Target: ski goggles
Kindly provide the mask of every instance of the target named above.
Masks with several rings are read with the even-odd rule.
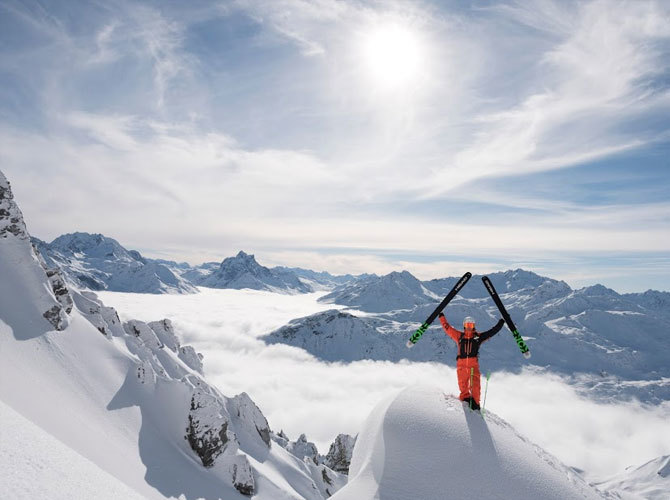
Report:
[[[469,323],[464,323],[464,328],[467,329],[474,329],[475,327],[475,323],[471,323],[467,322]]]

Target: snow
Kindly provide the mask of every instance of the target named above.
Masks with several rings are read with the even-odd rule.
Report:
[[[300,498],[319,500],[345,481],[313,458],[306,436],[290,451],[271,443],[269,422],[254,401],[258,401],[272,421],[296,434],[305,432],[322,448],[338,431],[356,434],[375,401],[386,397],[384,411],[374,410],[354,451],[352,470],[358,473],[350,489],[364,496],[384,487],[384,471],[398,466],[398,452],[412,452],[397,426],[388,441],[384,434],[389,414],[403,430],[420,420],[439,431],[432,444],[450,436],[436,424],[435,395],[403,402],[397,392],[428,378],[446,387],[455,386],[453,370],[443,364],[387,361],[400,352],[376,347],[379,337],[405,336],[427,313],[449,279],[420,283],[407,273],[360,279],[358,285],[375,283],[384,298],[374,305],[381,313],[341,312],[316,300],[324,294],[282,295],[266,292],[211,290],[191,297],[105,293],[123,306],[124,325],[115,310],[87,292],[68,291],[56,274],[48,275],[31,248],[20,211],[13,203],[6,179],[0,175],[0,376],[0,398],[4,418],[39,442],[56,440],[56,454],[75,454],[82,468],[111,488],[130,487],[131,494],[154,498],[175,497],[242,498],[239,492],[255,491],[257,499]],[[513,315],[546,351],[540,354],[551,368],[522,369],[517,375],[496,371],[488,406],[564,460],[602,478],[622,466],[659,457],[614,479],[600,480],[610,491],[653,495],[667,477],[668,419],[667,325],[670,318],[663,293],[621,295],[600,285],[573,291],[563,283],[516,269],[495,276]],[[540,458],[547,465],[533,477],[553,488],[557,470],[580,489],[583,485],[574,473],[490,414],[488,430],[498,448],[520,459]],[[304,341],[321,336],[328,342],[311,348],[316,352],[328,345],[341,347],[333,361],[354,355],[361,361],[324,363],[295,347],[265,344],[262,338],[292,319],[319,314],[290,324],[285,337]],[[449,311],[458,317],[473,309],[484,324],[495,319],[495,311],[476,290],[456,299]],[[607,404],[590,401],[582,394],[598,395],[603,387],[617,396],[646,395],[660,402],[657,408],[611,398]],[[196,448],[209,428],[209,436],[226,436],[225,442],[213,442],[213,462],[207,465]],[[516,349],[496,338],[495,355],[481,361],[494,366]],[[421,345],[432,348],[438,362],[448,358],[454,346],[424,340]],[[595,359],[599,366],[567,380],[553,375],[550,370],[574,371]],[[31,491],[30,465],[12,484],[22,491]],[[240,395],[227,399],[201,376],[203,369],[218,387]],[[31,465],[42,462],[41,449],[24,447]],[[196,421],[190,442],[183,438],[188,421]],[[181,345],[181,337],[206,353],[206,365],[193,346]],[[88,249],[76,247],[71,254],[80,260]],[[129,257],[138,263],[146,260],[132,250]],[[84,487],[73,481],[71,496]],[[401,447],[387,459],[386,448]],[[106,258],[109,249],[96,247]],[[464,428],[462,420],[449,428]]]
[[[16,412],[34,425],[16,424],[55,450],[56,455],[79,455],[74,464],[82,464],[82,471],[72,471],[79,476],[55,491],[73,490],[65,495],[86,495],[81,483],[87,476],[78,475],[90,470],[90,481],[100,478],[101,484],[90,484],[95,491],[110,483],[109,491],[119,491],[118,497],[237,499],[253,495],[258,500],[293,498],[323,500],[323,481],[333,472],[324,468],[315,482],[314,470],[279,446],[271,446],[269,423],[247,393],[227,399],[201,376],[202,359],[191,346],[182,345],[169,319],[148,322],[131,319],[122,324],[115,310],[103,304],[91,292],[68,291],[64,283],[51,281],[31,245],[19,209],[14,205],[5,177],[0,177],[2,210],[0,228],[6,228],[0,239],[0,366],[0,401],[10,423],[17,420],[9,411]],[[24,457],[28,463],[10,482],[19,497],[49,486],[54,478],[47,476],[42,486],[31,487],[31,473],[50,457],[37,446],[13,450],[21,443],[13,440],[1,457]],[[76,307],[69,311],[56,300],[54,293],[70,298],[62,303]],[[124,495],[114,483],[124,484],[135,493]],[[57,312],[45,319],[44,307]]]
[[[635,384],[621,385],[601,384],[601,374],[613,374],[625,381],[652,381],[670,377],[670,343],[668,339],[670,316],[661,308],[644,308],[629,296],[623,296],[602,286],[593,286],[574,291],[564,283],[519,270],[491,275],[503,290],[509,290],[501,296],[532,352],[531,366],[544,367],[565,375],[589,374],[593,379],[583,386],[593,395],[604,398],[635,398],[654,404],[670,399],[667,384],[659,383],[641,390]],[[416,305],[411,309],[393,310],[400,303],[404,308],[416,301],[416,290],[398,286],[398,278],[412,282],[410,277],[396,272],[395,277],[370,278],[354,285],[348,285],[324,297],[348,306],[365,307],[369,312],[361,314],[360,310],[330,311],[296,319],[264,338],[269,343],[283,343],[301,348],[323,360],[348,362],[366,359],[397,361],[401,359],[455,363],[455,347],[436,322],[410,352],[405,347],[407,338],[433,310],[437,302]],[[482,330],[494,325],[500,315],[481,282],[471,280],[444,311],[449,321],[458,324],[464,316],[473,316]],[[518,347],[511,341],[506,327],[499,334],[486,343],[481,352],[481,362],[491,370],[519,370],[529,363],[518,355]],[[443,281],[423,282],[427,286],[439,291]]]
[[[596,499],[603,497],[573,471],[555,458],[531,443],[493,413],[486,413],[486,420],[477,412],[472,412],[459,401],[436,388],[418,386],[405,389],[395,396],[382,401],[371,413],[361,431],[352,459],[349,483],[334,496],[333,500],[362,500],[383,499],[387,500],[465,498],[565,499],[570,498]]]
[[[617,495],[623,500],[667,500],[670,495],[670,455],[665,455],[652,460],[638,467],[630,467],[625,471],[607,480],[597,484],[598,488]]]
[[[260,407],[274,429],[284,429],[292,438],[304,433],[324,453],[338,433],[357,434],[363,422],[379,399],[413,385],[429,381],[453,392],[457,391],[455,370],[442,362],[453,362],[455,348],[447,343],[440,363],[397,362],[361,360],[349,363],[323,362],[297,348],[280,344],[267,345],[260,339],[294,319],[333,307],[317,301],[321,294],[288,295],[246,290],[220,290],[201,288],[198,295],[144,295],[104,292],[100,294],[106,303],[117,306],[122,317],[146,319],[169,317],[184,339],[205,355],[204,371],[208,379],[226,393],[247,392]],[[607,392],[627,394],[629,390],[647,394],[660,384],[669,389],[667,382],[658,377],[636,382],[634,388],[612,375],[588,375],[587,379],[559,376],[544,368],[522,368],[513,372],[494,370],[489,385],[487,406],[523,431],[533,440],[568,464],[586,470],[590,477],[609,477],[632,465],[666,453],[670,446],[667,422],[670,417],[670,404],[666,403],[651,406],[616,398],[600,401],[593,398],[592,383],[610,385]],[[482,347],[482,358],[488,349],[508,349],[510,357],[520,355],[508,331],[504,330]],[[440,330],[429,330],[413,350],[420,349],[433,338],[446,338]],[[480,362],[484,373],[492,368],[490,356]],[[566,350],[556,350],[558,356]]]
[[[218,268],[209,274],[205,274],[195,281],[195,285],[216,288],[270,290],[276,292],[282,292],[305,293],[311,291],[310,287],[304,284],[293,272],[285,270],[279,271],[272,270],[258,264],[253,256],[241,251],[234,257],[230,257],[223,260]]]
[[[145,498],[119,480],[48,433],[0,401],[0,425],[2,429],[0,436],[0,481],[3,498],[18,500],[30,500],[40,498],[55,500],[119,499],[138,500]]]
[[[384,276],[356,281],[323,297],[321,301],[328,303],[334,303],[356,308],[368,312],[379,312],[403,309],[411,309],[417,305],[430,303],[436,299],[437,295],[426,287],[417,279],[407,271],[393,272]]]
[[[36,246],[50,267],[60,267],[67,279],[77,287],[98,290],[104,289],[143,293],[195,293],[195,288],[188,282],[172,272],[167,266],[143,257],[136,251],[126,249],[115,240],[100,234],[72,233],[60,236],[50,243],[34,239]]]

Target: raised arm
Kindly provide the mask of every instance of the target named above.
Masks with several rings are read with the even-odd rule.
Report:
[[[502,327],[504,324],[504,320],[500,319],[496,325],[490,329],[482,333],[480,333],[479,338],[480,344],[484,342],[492,337],[499,332]]]
[[[444,330],[446,334],[454,340],[454,342],[458,343],[461,332],[453,328],[447,321],[443,313],[440,313],[439,316],[440,323]]]

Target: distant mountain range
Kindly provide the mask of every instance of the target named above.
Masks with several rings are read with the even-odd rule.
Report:
[[[66,281],[80,289],[97,291],[102,290],[143,293],[197,293],[197,286],[216,288],[264,290],[280,293],[305,293],[327,289],[361,279],[357,275],[335,276],[325,272],[316,272],[304,269],[280,267],[268,268],[258,264],[254,256],[241,251],[234,257],[225,258],[222,262],[208,262],[196,266],[167,260],[146,258],[137,251],[124,248],[118,241],[100,234],[78,232],[63,235],[48,243],[36,238],[30,239],[49,267],[60,269]],[[364,279],[372,275],[362,275]]]
[[[586,390],[596,387],[601,396],[634,397],[650,402],[670,399],[670,310],[670,293],[650,291],[643,293],[622,295],[601,285],[572,290],[566,283],[521,270],[489,274],[533,354],[529,362],[523,358],[506,327],[483,346],[480,355],[482,366],[491,370],[518,370],[529,364],[571,377]],[[323,360],[348,362],[365,359],[398,361],[404,359],[455,364],[456,346],[436,322],[411,351],[405,345],[408,337],[421,324],[458,278],[420,282],[409,273],[404,272],[358,281],[339,288],[321,300],[349,306],[347,310],[331,310],[295,320],[264,337],[267,343],[284,343],[302,348]],[[444,311],[449,322],[459,329],[464,316],[474,316],[480,331],[492,327],[501,316],[479,278],[475,275]]]
[[[123,489],[122,498],[299,498],[309,500],[326,500],[346,483],[353,437],[340,434],[324,458],[303,434],[297,441],[277,441],[264,414],[245,392],[228,398],[208,382],[203,373],[203,357],[191,346],[182,344],[169,319],[150,322],[135,320],[122,322],[114,308],[105,306],[93,292],[67,288],[54,264],[80,282],[111,289],[124,277],[140,280],[162,290],[171,278],[177,291],[180,280],[162,270],[158,282],[149,274],[164,265],[149,262],[105,236],[79,233],[59,238],[47,246],[31,239],[5,176],[0,172],[0,395],[0,422],[13,438],[0,448],[0,461],[3,465],[3,497],[85,498],[76,482],[95,482],[88,489],[105,498]],[[68,469],[69,478],[56,475],[62,456],[78,469]],[[37,486],[48,495],[31,495],[31,482],[53,478],[49,484]],[[37,254],[35,246],[48,250],[46,259]],[[22,424],[6,429],[19,418]],[[80,474],[92,471],[92,478]]]

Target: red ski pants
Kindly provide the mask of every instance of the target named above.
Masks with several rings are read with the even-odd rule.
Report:
[[[457,360],[457,373],[460,392],[459,400],[463,400],[468,397],[472,397],[478,405],[480,402],[480,394],[481,390],[480,373],[478,361],[478,358],[474,358],[465,358]]]

